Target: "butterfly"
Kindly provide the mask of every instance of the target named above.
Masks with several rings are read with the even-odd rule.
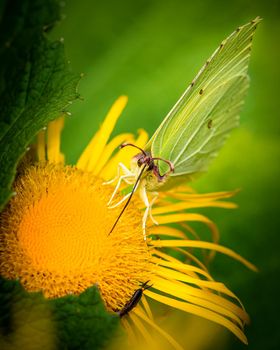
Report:
[[[125,196],[115,206],[127,201],[110,232],[112,232],[129,202],[134,192],[139,188],[139,193],[146,207],[143,217],[143,227],[144,239],[146,239],[145,230],[147,219],[153,203],[157,197],[157,192],[172,188],[184,182],[190,181],[199,174],[206,171],[211,160],[215,157],[229,135],[230,131],[239,125],[239,116],[249,85],[248,67],[252,45],[252,41],[255,30],[262,18],[258,17],[250,22],[237,28],[230,36],[225,39],[206,62],[178,101],[164,119],[143,150],[130,143],[121,145],[122,148],[129,146],[137,148],[139,152],[132,158],[130,170],[120,162],[119,169],[124,175],[118,175],[118,182],[108,204],[111,204],[123,181],[134,185],[130,193]],[[153,199],[149,200],[147,193],[152,194]]]

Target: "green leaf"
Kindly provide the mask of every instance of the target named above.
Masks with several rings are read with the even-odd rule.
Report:
[[[0,2],[0,97],[1,101],[0,112],[0,210],[6,204],[12,193],[11,187],[15,176],[18,163],[36,134],[50,121],[61,115],[72,101],[78,98],[76,87],[81,75],[71,73],[65,59],[63,41],[50,42],[46,34],[60,18],[60,9],[58,1],[52,0],[11,0]],[[53,300],[46,300],[41,293],[27,293],[17,281],[7,281],[0,278],[0,348],[6,349],[15,348],[99,349],[112,337],[112,333],[119,323],[119,317],[107,313],[98,291],[94,286],[78,296],[69,296]]]
[[[0,349],[68,349],[84,349],[82,350],[102,349],[113,337],[119,323],[119,317],[108,313],[105,308],[96,287],[88,288],[85,292],[78,296],[69,296],[57,299],[49,300],[45,299],[41,293],[27,293],[18,282],[5,280],[0,278]]]
[[[1,170],[0,177],[0,210],[6,204],[12,194],[11,186],[16,173],[16,166],[36,134],[50,121],[56,118],[63,113],[69,104],[78,97],[76,89],[80,76],[71,72],[65,59],[63,43],[61,41],[51,42],[47,39],[46,32],[50,30],[60,17],[60,10],[58,1],[52,0],[47,1],[39,0],[21,0],[16,1],[6,1],[0,8],[1,21],[0,26],[0,98],[1,102],[0,113],[0,166]]]

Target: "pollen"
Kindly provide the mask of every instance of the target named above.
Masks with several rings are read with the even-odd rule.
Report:
[[[11,279],[18,278],[27,291],[42,291],[46,297],[51,298],[74,294],[78,295],[93,285],[97,285],[108,310],[115,311],[121,309],[139,285],[151,278],[151,256],[147,244],[143,239],[141,222],[142,218],[137,199],[134,199],[111,234],[109,233],[119,213],[119,208],[109,209],[107,204],[112,192],[111,186],[103,185],[103,180],[96,176],[71,166],[64,166],[47,164],[29,166],[19,177],[14,184],[15,195],[0,217],[0,228],[2,233],[0,240],[0,272],[2,276]]]

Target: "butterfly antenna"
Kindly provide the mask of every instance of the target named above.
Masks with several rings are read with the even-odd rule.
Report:
[[[168,164],[170,170],[165,174],[163,175],[167,175],[174,172],[175,168],[173,163],[171,161],[158,157],[153,157],[152,160],[160,160]]]
[[[144,156],[147,156],[147,153],[141,148],[131,143],[125,143],[121,145],[120,146],[121,149],[127,146],[130,146],[136,148],[142,152]]]
[[[128,205],[134,193],[139,182],[144,171],[146,167],[146,163],[141,170],[135,183],[128,199],[126,203],[116,220],[109,233],[108,232],[108,236],[112,233],[117,224],[121,217]],[[136,148],[138,148],[137,146]]]

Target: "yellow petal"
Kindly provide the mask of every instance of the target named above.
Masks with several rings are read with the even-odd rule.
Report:
[[[153,207],[152,211],[154,216],[155,215],[156,215],[168,213],[180,211],[187,209],[195,208],[212,207],[216,207],[228,209],[232,209],[237,207],[238,206],[234,203],[230,202],[221,202],[223,201],[217,202],[212,202],[206,201],[204,202],[198,202],[200,203],[194,202],[181,202],[159,207]]]
[[[153,315],[151,311],[150,307],[144,294],[143,293],[141,300],[143,306],[145,311],[149,318],[149,319],[153,320]]]
[[[102,170],[102,169],[107,163],[112,155],[113,152],[123,143],[129,139],[130,139],[134,136],[133,135],[128,133],[124,133],[117,136],[110,141],[105,147],[96,166],[93,171],[93,175],[98,175]]]
[[[106,181],[110,180],[116,176],[117,175],[118,167],[119,163],[122,163],[129,168],[130,168],[130,163],[128,164],[124,164],[123,160],[125,159],[124,153],[127,149],[128,148],[123,148],[118,151],[111,159],[109,159],[107,163],[102,170],[102,178]],[[126,138],[125,142],[130,143],[135,143],[135,140],[133,136]]]
[[[186,232],[173,227],[160,225],[161,226],[152,226],[149,231],[149,234],[152,235],[168,236],[170,237],[181,238],[186,239],[184,238],[189,238],[189,235],[186,234]],[[196,239],[201,240],[196,231],[191,228],[190,226],[185,223],[180,223],[181,226],[186,230],[191,233],[191,237],[192,236]]]
[[[172,278],[177,280],[186,282],[191,284],[195,284],[199,286],[208,288],[225,294],[231,297],[236,299],[236,296],[222,283],[211,281],[202,280],[198,278],[194,278],[185,274],[188,272],[187,264],[171,262],[167,262],[161,259],[153,258],[153,261],[159,265],[170,268],[171,269],[158,269],[156,272],[163,276],[166,276],[166,278]],[[184,272],[186,273],[181,273],[180,271]]]
[[[151,320],[145,315],[142,310],[138,308],[134,310],[134,313],[141,318],[157,331],[172,345],[174,349],[179,350],[183,350],[183,348],[166,332],[158,326]]]
[[[128,320],[124,317],[122,318],[121,319],[121,323],[122,325],[125,329],[128,335],[130,341],[133,345],[136,341],[136,336],[131,325],[129,324]]]
[[[154,226],[149,230],[149,234],[154,235],[160,235],[173,237],[186,239],[186,235],[181,231],[177,229],[167,226]]]
[[[207,269],[206,265],[201,262],[197,257],[184,249],[176,247],[172,247],[171,249],[172,249],[179,252],[184,255],[191,261],[192,261],[198,266],[202,269],[206,271],[207,271]],[[216,253],[213,251],[211,251],[211,253]]]
[[[247,267],[252,270],[256,272],[257,270],[258,269],[254,265],[232,250],[230,249],[214,243],[190,240],[155,240],[157,241],[152,241],[148,244],[150,244],[156,247],[189,247],[207,249],[213,250],[222,253],[231,257],[234,259],[239,261]]]
[[[130,318],[136,327],[140,332],[143,336],[149,346],[153,349],[155,348],[155,343],[150,333],[136,315],[135,312],[131,312],[130,315],[129,313]],[[133,310],[135,311],[135,309]]]
[[[217,323],[227,328],[240,339],[243,343],[248,344],[247,339],[242,330],[229,320],[221,315],[217,314],[210,310],[208,310],[199,306],[176,300],[172,298],[166,296],[160,295],[149,290],[145,290],[145,294],[154,299],[162,303],[186,312],[202,317]]]
[[[187,221],[192,221],[201,222],[207,225],[211,231],[214,243],[215,241],[216,243],[219,239],[219,232],[216,226],[213,222],[203,215],[199,214],[187,213],[182,213],[180,214],[173,214],[161,216],[155,215],[154,218],[159,224],[166,224],[182,222]]]
[[[186,264],[185,265],[185,269],[187,269],[194,272],[204,276],[205,277],[209,280],[212,280],[213,282],[213,278],[208,274],[207,269],[196,257],[194,260],[196,263],[198,260],[198,266],[202,267],[200,268],[192,265]],[[154,250],[153,253],[153,254],[163,258],[164,259],[171,262],[180,262],[180,261],[158,250]],[[182,253],[186,253],[186,251],[180,250],[180,248],[176,248],[181,252],[182,251]]]
[[[194,194],[196,193],[195,189],[187,185],[183,184],[184,185],[180,185],[176,187],[172,188],[166,192],[170,193],[174,192],[177,193],[190,193]]]
[[[168,194],[169,196],[175,198],[182,200],[192,201],[196,201],[215,200],[229,198],[233,196],[240,191],[238,190],[234,190],[236,191],[217,192],[202,194],[179,193],[176,191],[177,192],[169,191]]]
[[[49,123],[47,131],[47,149],[48,161],[51,163],[55,164],[64,163],[64,157],[62,153],[61,155],[60,148],[61,132],[63,128],[64,124],[64,117],[61,117]]]
[[[46,146],[45,135],[45,131],[42,131],[38,133],[37,140],[37,151],[38,161],[41,162],[45,162],[47,160],[46,153]]]
[[[249,318],[246,312],[235,304],[224,298],[216,294],[210,292],[206,290],[202,290],[174,280],[168,280],[161,276],[153,278],[153,288],[165,293],[169,294],[176,298],[179,298],[186,301],[208,309],[232,319],[234,322],[238,323],[240,327],[243,327],[243,321],[247,323],[249,322]],[[171,277],[166,272],[166,278]]]
[[[114,128],[116,123],[127,103],[128,99],[126,96],[120,96],[115,102],[109,111],[106,117],[99,130],[93,137],[89,144],[84,151],[79,159],[77,163],[77,167],[84,170],[91,171],[93,170],[96,164],[97,164],[107,142]]]
[[[138,131],[139,135],[138,139],[136,141],[136,145],[141,148],[144,149],[147,143],[148,139],[148,133],[143,129],[139,129]]]
[[[130,165],[132,157],[139,153],[135,148],[131,147],[126,147],[122,149],[107,163],[102,172],[102,175],[105,180],[108,180],[115,177],[117,173],[117,169],[118,165],[120,162],[126,166],[128,168],[130,168]],[[133,139],[129,139],[126,141],[134,144],[143,149],[148,139],[148,134],[143,129],[139,129],[141,130],[138,130],[139,135],[137,139],[131,138]]]

